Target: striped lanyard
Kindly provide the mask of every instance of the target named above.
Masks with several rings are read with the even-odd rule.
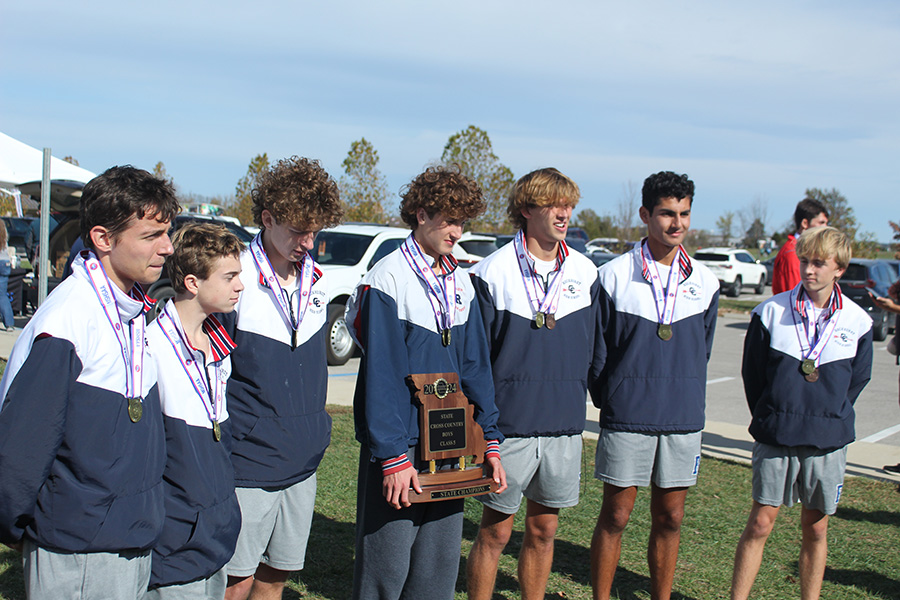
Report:
[[[821,311],[816,321],[810,320],[810,315],[814,314],[814,305],[800,283],[790,293],[791,312],[803,359],[813,361],[815,368],[819,366],[821,355],[836,328],[842,309],[842,297],[839,285],[835,282],[833,292],[826,309]],[[821,332],[817,338],[816,331]]]
[[[569,252],[567,246],[564,241],[559,242],[556,260],[556,267],[545,291],[534,269],[534,260],[525,247],[523,231],[519,230],[513,241],[520,272],[529,302],[534,312],[553,316],[557,310],[561,293],[564,270],[565,260]]]
[[[180,364],[202,402],[211,422],[215,425],[220,421],[224,399],[225,383],[220,376],[220,369],[221,361],[214,363],[214,390],[210,389],[208,382],[208,373],[204,372],[205,366],[193,357],[190,349],[192,347],[182,329],[178,326],[176,321],[169,313],[171,302],[164,309],[157,319],[164,334],[174,350]]]
[[[92,252],[87,250],[82,253],[84,260],[83,264],[89,280],[99,300],[109,323],[115,334],[120,346],[123,359],[126,365],[126,384],[125,397],[131,399],[137,399],[141,398],[144,351],[144,343],[145,321],[142,312],[128,323],[129,334],[126,335],[114,294],[113,285],[109,280],[101,263]]]
[[[646,237],[641,245],[642,269],[642,277],[649,282],[653,290],[658,316],[658,323],[669,327],[674,319],[674,311],[679,284],[690,276],[691,270],[690,260],[683,247],[679,246],[676,259],[671,266],[667,286],[663,289],[657,265],[650,252]]]
[[[449,331],[453,326],[453,309],[456,297],[456,282],[455,271],[457,264],[456,260],[451,256],[440,256],[439,263],[445,275],[442,279],[436,276],[413,234],[410,234],[401,246],[401,252],[410,267],[425,284],[428,291],[428,297],[432,307],[438,331]]]
[[[265,281],[282,315],[289,327],[295,331],[299,329],[311,299],[311,290],[314,278],[315,264],[311,256],[307,253],[299,267],[299,299],[296,316],[291,309],[288,293],[282,289],[269,260],[262,245],[261,238],[261,232],[250,242],[250,247],[253,258],[258,270]]]

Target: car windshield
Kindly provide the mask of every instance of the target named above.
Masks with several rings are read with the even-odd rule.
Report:
[[[703,261],[720,262],[725,262],[729,259],[727,255],[712,253],[697,252],[694,256],[695,259]]]
[[[482,240],[467,240],[458,242],[459,245],[468,253],[483,257],[485,257],[497,250],[497,247],[494,241]]]
[[[866,265],[850,263],[844,275],[840,278],[844,281],[864,281],[868,279]]]
[[[360,260],[372,241],[372,236],[366,235],[343,233],[331,231],[323,231],[318,234],[313,250],[311,253],[316,262],[323,265],[340,265],[347,266],[357,264]]]

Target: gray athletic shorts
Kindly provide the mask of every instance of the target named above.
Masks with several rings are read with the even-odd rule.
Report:
[[[270,491],[258,488],[235,488],[241,510],[242,524],[234,555],[226,566],[228,575],[241,578],[253,575],[261,563],[275,569],[285,571],[295,571],[303,569],[306,549],[314,510],[316,490],[316,474],[307,479],[280,490]]]
[[[651,481],[659,488],[674,488],[696,485],[701,453],[701,432],[678,434],[648,434],[601,429],[596,451],[595,468],[595,478],[618,487],[649,486]]]
[[[752,488],[753,499],[760,504],[772,506],[784,505],[789,507],[799,500],[805,508],[818,510],[827,515],[835,514],[841,495],[846,465],[846,447],[831,451],[825,451],[809,447],[773,446],[756,442],[753,447],[752,460],[753,479]]]
[[[500,494],[489,494],[477,497],[485,506],[505,514],[515,514],[519,509],[523,496],[546,507],[563,508],[577,505],[579,498],[580,470],[582,454],[582,435],[553,437],[507,438],[500,444],[501,461],[507,476],[508,489]]]
[[[227,575],[224,567],[207,578],[184,584],[158,587],[151,590],[144,596],[144,600],[223,600],[225,594],[227,582]]]
[[[26,538],[23,550],[23,561],[26,596],[30,600],[93,600],[99,598],[106,600],[141,600],[145,594],[150,577],[151,561],[150,551],[115,553],[59,553],[38,546]]]

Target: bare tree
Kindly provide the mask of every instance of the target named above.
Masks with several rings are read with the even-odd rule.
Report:
[[[637,183],[629,179],[622,187],[622,195],[617,206],[615,221],[618,231],[618,236],[621,241],[629,241],[634,235],[634,223],[639,207],[639,191]]]

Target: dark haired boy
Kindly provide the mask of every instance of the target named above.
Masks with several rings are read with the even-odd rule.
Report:
[[[420,373],[458,373],[462,391],[475,406],[475,420],[482,426],[489,447],[485,459],[502,491],[507,485],[496,447],[500,440],[488,352],[483,325],[469,276],[458,267],[450,252],[462,233],[463,223],[484,211],[484,202],[480,188],[453,168],[433,167],[418,176],[405,189],[400,207],[402,219],[414,230],[401,247],[377,263],[356,288],[347,310],[347,322],[363,352],[354,401],[357,440],[361,442],[357,507],[357,534],[353,598],[387,600],[405,598],[453,599],[459,565],[463,517],[463,499],[411,504],[409,498],[410,488],[422,492],[418,480],[419,456],[413,451],[420,437],[416,409],[405,381],[408,375]]]
[[[633,509],[638,487],[651,486],[651,522],[648,555],[652,599],[670,598],[680,539],[680,529],[688,487],[696,483],[701,451],[701,431],[704,427],[706,375],[715,327],[719,292],[718,279],[703,265],[692,261],[682,245],[689,227],[695,186],[687,176],[663,171],[644,180],[640,218],[647,225],[648,235],[635,249],[599,268],[602,333],[598,341],[599,353],[604,362],[601,374],[591,387],[592,398],[601,410],[595,477],[604,482],[603,502],[591,544],[593,598],[608,599],[621,550],[621,538]]]
[[[842,490],[848,444],[854,440],[854,403],[872,375],[872,319],[856,304],[843,295],[837,282],[848,266],[851,255],[850,238],[833,227],[808,228],[798,239],[796,248],[802,280],[793,290],[775,296],[754,309],[744,344],[742,376],[752,419],[749,431],[754,438],[752,508],[736,551],[731,594],[732,599],[747,599],[762,561],[764,547],[782,505],[791,506],[799,499],[802,503],[801,519],[802,539],[798,567],[802,599],[819,599],[826,564],[828,515],[835,514]]]
[[[524,496],[527,500],[524,537],[519,557],[519,582],[523,598],[543,598],[551,569],[559,509],[578,504],[586,395],[597,326],[599,284],[594,263],[564,243],[571,213],[580,196],[577,184],[554,168],[546,168],[528,173],[517,182],[509,198],[508,217],[519,229],[513,241],[474,266],[470,273],[486,327],[499,418],[498,426],[505,439],[499,447],[509,487],[505,492],[477,497],[484,504],[481,525],[467,563],[469,599],[491,599],[499,559],[511,536],[513,521]]]
[[[773,266],[772,293],[777,294],[793,289],[801,281],[799,261],[795,250],[798,239],[803,232],[808,229],[827,225],[829,216],[826,206],[818,200],[807,198],[798,203],[794,213],[795,233],[791,234],[776,256]]]
[[[164,475],[166,519],[160,541],[153,551],[150,589],[145,600],[193,598],[220,600],[224,597],[227,577],[223,567],[232,556],[240,527],[240,510],[234,490],[234,476],[230,458],[231,428],[225,397],[226,384],[231,371],[231,353],[234,343],[213,313],[232,312],[242,290],[240,256],[245,245],[222,224],[197,223],[183,226],[173,238],[174,252],[167,260],[167,269],[175,294],[147,330],[158,372],[160,399],[166,435],[167,460]]]
[[[325,408],[327,378],[326,355],[326,318],[327,298],[324,275],[309,253],[318,230],[338,224],[343,213],[336,183],[317,161],[295,157],[281,160],[261,176],[252,194],[254,220],[262,230],[241,255],[243,292],[234,312],[221,319],[238,348],[232,354],[233,371],[226,390],[233,435],[232,461],[235,471],[236,492],[241,508],[242,524],[233,559],[228,564],[228,600],[242,600],[247,597],[280,598],[289,573],[303,568],[316,491],[316,469],[330,441],[331,420]]]
[[[165,462],[165,442],[154,361],[147,346],[144,311],[148,306],[140,285],[154,283],[173,248],[166,231],[179,209],[172,185],[130,165],[110,168],[84,186],[81,202],[81,236],[87,248],[74,260],[73,275],[60,284],[39,308],[14,345],[0,388],[0,541],[24,548],[25,593],[29,599],[90,598],[137,599],[145,593],[150,575],[150,552],[162,530],[164,513],[162,475]]]

